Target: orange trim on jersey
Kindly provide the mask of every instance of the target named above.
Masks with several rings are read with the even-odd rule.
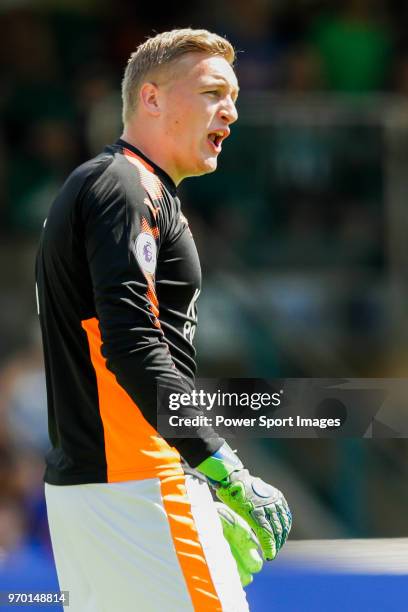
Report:
[[[138,171],[141,184],[153,202],[163,197],[163,187],[161,181],[155,172],[153,167],[136,154],[128,149],[124,148],[123,153],[128,162],[135,166]]]
[[[102,343],[99,326],[99,322],[95,317],[81,322],[88,338],[91,360],[96,374],[100,414],[103,423],[107,469],[107,482],[116,482],[163,476],[169,474],[182,474],[179,453],[166,442],[148,422],[137,405],[117,381],[115,376],[106,366],[106,361],[101,352]]]
[[[155,221],[157,221],[158,215],[160,211],[161,213],[161,208],[158,206],[155,207],[150,200],[146,197],[144,200],[145,205],[149,208]],[[157,237],[159,236],[159,232],[158,227],[154,227],[153,229],[157,230]]]
[[[195,612],[213,612],[222,611],[222,607],[214,586],[195,524],[187,494],[184,475],[169,476],[160,479],[163,504],[168,518],[170,529],[176,552],[192,602]]]
[[[137,159],[145,168],[154,174],[154,168],[144,159],[129,149],[125,147],[123,147],[123,153],[127,156]]]
[[[147,278],[148,286],[148,290],[146,295],[150,303],[150,307],[153,314],[155,318],[154,321],[154,325],[159,328],[161,328],[160,322],[158,318],[159,316],[159,305],[157,296],[155,290],[153,281],[149,278]]]
[[[146,217],[142,216],[141,221],[141,230],[148,233],[152,235],[155,240],[158,240],[160,236],[160,232],[158,227],[156,226],[151,227]]]
[[[153,323],[156,327],[160,329],[161,327],[159,319],[159,303],[156,291],[154,278],[154,274],[150,273],[145,270],[142,270],[145,277],[148,285],[148,289],[146,293],[146,296],[149,302],[149,306],[151,311],[153,315]],[[149,233],[156,241],[159,237],[159,229],[155,226],[151,227],[148,221],[145,217],[141,217],[141,228],[142,232]]]

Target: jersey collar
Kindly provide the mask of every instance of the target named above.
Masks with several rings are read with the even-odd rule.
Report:
[[[137,148],[123,139],[119,138],[116,142],[117,145],[124,147],[128,149],[134,153],[139,156],[144,160],[152,167],[154,171],[173,195],[177,195],[177,188],[174,182],[171,178],[163,169],[158,166],[150,159],[143,153]]]

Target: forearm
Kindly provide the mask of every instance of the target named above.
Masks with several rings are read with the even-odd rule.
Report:
[[[148,422],[157,430],[158,387],[161,389],[161,413],[165,414],[169,404],[165,397],[173,393],[181,394],[192,392],[189,383],[176,372],[168,352],[162,350],[161,346],[149,351],[140,351],[134,350],[129,354],[119,357],[111,356],[107,361],[108,368],[114,373],[117,380],[138,407]],[[224,441],[211,427],[190,427],[191,437],[172,437],[161,434],[171,447],[175,447],[180,454],[188,463],[193,468],[212,455],[223,445]],[[200,408],[191,404],[186,406],[180,406],[178,416],[192,418],[201,414]]]

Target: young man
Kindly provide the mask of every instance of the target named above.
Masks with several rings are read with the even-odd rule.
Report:
[[[244,559],[244,577],[261,567],[252,559],[250,527],[255,531],[266,559],[273,559],[290,531],[291,515],[281,492],[250,475],[227,445],[209,428],[198,429],[196,438],[166,440],[156,432],[157,384],[165,384],[169,392],[189,392],[194,388],[195,352],[192,343],[196,321],[196,304],[201,282],[199,259],[186,218],[181,211],[176,187],[184,178],[215,171],[222,144],[238,114],[234,105],[238,94],[233,48],[225,39],[204,30],[183,29],[160,34],[145,41],[129,59],[123,82],[123,136],[94,159],[77,168],[63,185],[46,221],[37,260],[37,291],[45,354],[51,446],[45,476],[47,508],[53,548],[61,590],[69,590],[71,612],[216,610],[236,612],[248,609],[236,566],[223,535],[216,508],[206,482],[185,474],[190,466],[196,469],[215,487],[219,498],[227,505],[220,508],[225,532],[238,563]],[[197,408],[185,405],[178,415],[194,415]],[[245,520],[236,520],[234,510]]]

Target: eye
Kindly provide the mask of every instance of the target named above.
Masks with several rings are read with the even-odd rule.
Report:
[[[218,90],[208,90],[210,91],[206,91],[205,93],[211,95],[216,96],[214,97],[219,97],[221,94],[222,93]]]

